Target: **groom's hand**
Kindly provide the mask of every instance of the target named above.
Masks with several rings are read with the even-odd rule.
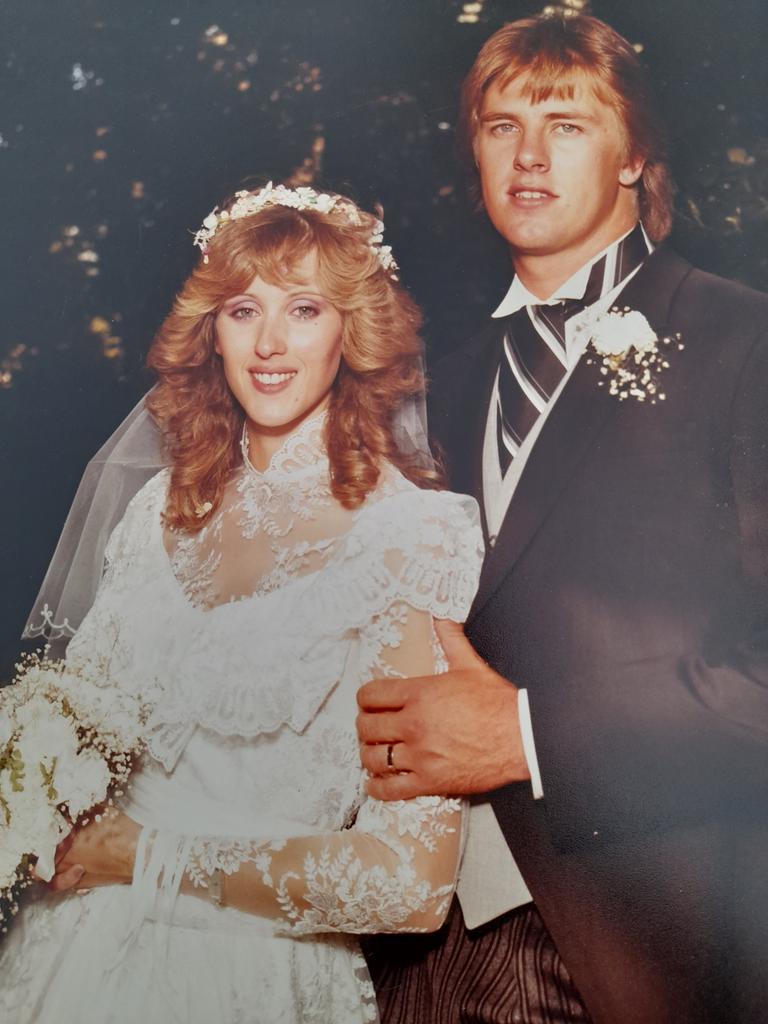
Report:
[[[434,624],[449,665],[448,673],[407,679],[378,679],[364,684],[358,692],[359,713],[357,723],[363,765],[371,775],[367,788],[370,795],[381,800],[407,799],[420,795],[470,794],[483,792],[530,777],[522,745],[519,721],[517,688],[489,667],[474,651],[459,624],[444,620]]]

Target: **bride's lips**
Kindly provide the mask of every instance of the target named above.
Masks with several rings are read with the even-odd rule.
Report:
[[[526,209],[539,207],[547,205],[556,199],[557,195],[546,189],[539,188],[532,186],[521,186],[523,185],[508,189],[508,195],[512,204],[519,208]]]
[[[274,394],[286,389],[297,374],[297,370],[286,368],[275,368],[268,371],[254,368],[249,368],[248,373],[254,389],[263,394]]]

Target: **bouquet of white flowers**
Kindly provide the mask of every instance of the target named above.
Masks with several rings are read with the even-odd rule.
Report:
[[[56,847],[76,824],[85,824],[90,814],[119,794],[141,749],[141,730],[149,709],[139,700],[64,664],[34,655],[23,658],[13,684],[0,689],[0,898],[16,913],[15,891],[29,884],[32,864],[38,876],[48,881],[54,874]],[[0,907],[0,930],[7,930]]]

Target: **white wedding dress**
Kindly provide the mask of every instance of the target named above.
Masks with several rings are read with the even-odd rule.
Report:
[[[430,616],[464,620],[477,585],[482,549],[475,502],[450,493],[419,490],[390,466],[360,509],[345,511],[330,494],[321,418],[315,417],[289,438],[263,474],[246,464],[230,480],[222,506],[199,535],[171,533],[161,525],[169,471],[159,473],[136,495],[107,547],[107,566],[96,602],[69,646],[66,658],[133,692],[150,694],[155,704],[146,734],[148,750],[122,802],[126,812],[143,825],[132,884],[58,896],[31,895],[0,950],[0,1019],[7,1024],[306,1024],[350,1024],[377,1019],[372,987],[356,940],[346,933],[425,930],[439,925],[451,898],[461,846],[461,802],[434,797],[385,804],[366,798],[355,730],[356,688],[372,676],[418,675],[443,667]],[[248,874],[257,915],[217,906],[206,897],[206,878],[214,867]],[[177,892],[185,870],[203,897]]]

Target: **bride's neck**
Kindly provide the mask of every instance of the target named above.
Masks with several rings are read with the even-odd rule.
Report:
[[[299,420],[292,423],[272,428],[246,420],[243,438],[248,440],[244,448],[244,456],[251,467],[261,473],[267,470],[274,458],[296,434],[310,431],[322,421],[326,408],[325,405],[304,416]]]

